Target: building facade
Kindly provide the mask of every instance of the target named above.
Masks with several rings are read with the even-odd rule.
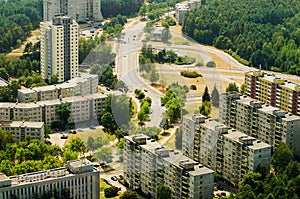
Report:
[[[100,171],[96,169],[92,163],[86,159],[79,160],[69,161],[65,167],[53,169],[37,172],[32,173],[28,173],[16,176],[11,176],[7,177],[5,174],[0,174],[0,199],[6,199],[16,197],[20,199],[29,199],[33,198],[37,194],[41,196],[48,192],[52,192],[57,191],[57,193],[60,198],[64,198],[64,191],[72,198],[77,199],[91,199],[100,198]]]
[[[229,121],[227,125],[240,131],[248,135],[256,138],[270,145],[275,148],[282,142],[286,143],[288,147],[292,150],[295,156],[300,157],[300,148],[298,143],[300,142],[300,117],[271,106],[260,101],[249,97],[243,96],[234,99],[229,96],[233,96],[232,95],[225,93],[221,93],[221,101],[228,103],[231,102],[231,106],[222,106],[220,109],[220,118],[224,118],[229,115],[233,119]]]
[[[245,134],[230,128],[221,123],[211,119],[204,119],[205,117],[201,115],[190,116],[184,117],[182,134],[183,138],[182,147],[183,155],[187,155],[189,157],[193,157],[194,160],[206,166],[220,174],[224,178],[234,185],[237,186],[245,174],[256,171],[259,165],[269,168],[271,155],[271,146]],[[189,139],[193,141],[190,143],[184,141]],[[244,154],[244,158],[242,158],[242,154]]]
[[[64,16],[58,16],[51,19],[53,21],[41,22],[40,26],[41,38],[41,74],[44,79],[50,81],[52,76],[57,75],[58,82],[63,82],[69,80],[78,76],[78,49],[79,27],[77,23],[72,18]]]
[[[182,21],[185,14],[189,11],[197,8],[201,6],[201,0],[190,0],[182,2],[176,4],[176,18],[179,24],[182,24]]]
[[[167,148],[155,141],[144,135],[140,134],[139,135],[125,136],[124,145],[124,180],[128,183],[129,187],[135,190],[139,189],[144,193],[152,198],[156,198],[157,188],[159,184],[164,184],[171,188],[171,199],[186,198],[192,199],[196,198],[200,198],[204,199],[213,197],[213,188],[214,178],[213,171],[176,151]]]
[[[56,112],[60,104],[66,103],[71,107],[71,113],[69,119],[69,123],[84,122],[89,122],[96,121],[102,115],[103,111],[103,106],[104,102],[107,97],[106,95],[100,93],[88,94],[90,95],[69,97],[58,99],[43,101],[24,103],[5,103],[7,102],[0,103],[0,122],[7,122],[15,120],[19,121],[42,122],[46,124],[50,124],[55,121],[60,121]]]
[[[85,22],[90,20],[97,21],[102,21],[103,19],[101,12],[101,0],[44,0],[43,4],[44,10],[44,21],[48,21],[52,20],[52,17],[59,15],[63,15],[72,17],[73,18],[78,22]]]
[[[297,84],[281,78],[273,74],[269,74],[259,71],[251,71],[245,74],[245,82],[247,86],[246,95],[252,98],[257,99],[261,101],[274,107],[277,107],[284,111],[289,112],[295,115],[300,115],[300,104],[298,99],[300,98],[300,86]]]
[[[5,122],[1,124],[0,125],[0,126],[3,130],[11,132],[16,142],[24,141],[26,137],[26,136],[30,136],[34,139],[37,139],[43,142],[44,140],[45,133],[44,132],[44,123],[42,122],[34,122],[18,121],[15,121],[11,122]]]
[[[83,96],[96,93],[98,92],[98,75],[88,74],[81,74],[81,75],[70,80],[66,82],[59,84],[46,86],[30,88],[24,88],[18,89],[18,102],[30,102],[41,101],[52,100],[69,97],[76,96]]]

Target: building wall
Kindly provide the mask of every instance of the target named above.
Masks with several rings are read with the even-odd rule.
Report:
[[[233,106],[228,110],[220,110],[220,113],[230,114],[230,117],[234,117],[235,119],[230,121],[230,126],[235,128],[240,131],[248,135],[256,138],[270,145],[275,148],[282,142],[286,143],[293,152],[295,156],[300,157],[300,153],[298,145],[300,141],[300,117],[271,106],[267,104],[266,105],[259,101],[255,99],[248,97],[242,96],[238,99],[234,99],[232,102]],[[222,98],[226,98],[230,95],[221,95]],[[219,107],[221,109],[224,107]],[[222,115],[219,116],[223,117]],[[227,100],[223,99],[225,101]]]
[[[5,187],[0,187],[0,198],[3,199],[11,198],[14,195],[21,199],[29,199],[33,198],[34,194],[38,192],[41,196],[48,191],[54,191],[55,188],[58,191],[59,197],[63,197],[62,190],[65,188],[69,189],[71,198],[78,199],[91,199],[100,198],[100,173],[97,169],[90,170],[90,169],[84,172],[71,172],[69,166],[65,167],[44,171],[33,173],[24,174],[19,176],[11,176],[8,178],[11,184]],[[83,168],[87,165],[82,165]]]
[[[90,121],[93,119],[97,120],[101,116],[103,112],[103,104],[107,96],[103,95],[99,93],[82,96],[77,96],[59,99],[54,100],[42,101],[31,103],[0,103],[0,121],[10,121],[14,120],[36,122],[45,122],[45,124],[50,124],[55,121],[59,121],[58,115],[55,113],[59,105],[63,103],[68,103],[71,108],[71,112],[69,122],[81,122]]]
[[[180,153],[164,147],[157,142],[144,135],[141,134],[133,136],[126,136],[124,142],[124,180],[128,183],[130,188],[134,189],[141,189],[141,191],[152,198],[157,198],[156,194],[157,188],[159,184],[164,184],[171,188],[172,193],[171,197],[172,199],[183,198],[211,198],[213,191],[213,171],[188,158]],[[200,183],[200,179],[202,179],[202,183]],[[197,181],[195,185],[193,183]]]
[[[52,17],[59,14],[70,16],[74,18],[78,22],[85,22],[88,20],[86,19],[98,21],[104,20],[103,19],[101,12],[101,0],[48,0],[44,0],[44,21],[48,21],[52,20]]]
[[[77,23],[72,18],[66,17],[56,17],[49,21],[45,22],[41,22],[41,48],[43,49],[41,52],[41,64],[42,78],[50,80],[52,75],[58,75],[58,82],[63,82],[72,78],[76,77],[78,73],[78,37],[79,27]]]

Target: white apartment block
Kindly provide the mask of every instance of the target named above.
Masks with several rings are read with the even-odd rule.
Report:
[[[18,121],[14,121],[10,122],[4,122],[0,124],[0,128],[1,128],[6,131],[11,132],[16,142],[24,141],[27,135],[28,136],[29,136],[33,138],[33,139],[37,139],[43,142],[45,134],[44,133],[44,123],[42,122],[36,122]]]
[[[58,82],[63,82],[69,80],[78,76],[78,47],[79,27],[77,23],[72,18],[64,16],[59,16],[50,21],[40,23],[41,41],[41,74],[44,79],[50,81],[52,75],[57,75],[58,79]]]
[[[69,16],[73,18],[78,22],[85,22],[90,20],[97,21],[102,21],[103,19],[101,11],[101,0],[44,0],[43,4],[44,10],[44,21],[51,21],[54,16],[61,15]]]
[[[231,103],[231,106],[225,107],[226,106],[220,107],[220,118],[224,118],[226,115],[234,119],[230,120],[229,126],[238,130],[248,135],[256,138],[270,145],[275,148],[282,142],[286,143],[288,147],[292,150],[295,156],[300,157],[300,147],[298,143],[300,142],[300,117],[287,112],[283,111],[278,108],[266,105],[262,102],[252,98],[244,96],[240,96],[239,98],[232,99],[230,94],[222,93],[221,96],[221,101]]]
[[[271,155],[271,147],[267,144],[248,136],[245,134],[230,128],[221,123],[211,119],[205,119],[205,117],[201,115],[194,115],[192,116],[187,116],[183,118],[182,137],[182,148],[183,154],[202,164],[219,173],[225,179],[234,185],[237,185],[240,180],[242,180],[243,176],[249,172],[254,172],[260,164],[269,168]],[[242,155],[237,153],[239,151],[241,154],[243,148],[245,154],[251,154],[245,159],[240,159]],[[240,146],[240,149],[235,147]]]
[[[79,160],[69,161],[65,167],[64,167],[31,173],[28,173],[16,176],[11,176],[7,177],[5,174],[0,174],[0,199],[6,199],[11,198],[15,196],[20,199],[29,199],[33,198],[35,194],[42,195],[50,191],[51,192],[57,190],[60,198],[64,198],[63,191],[64,189],[68,191],[71,198],[76,199],[96,199],[100,198],[100,171],[94,167],[93,163],[92,163],[86,159]]]
[[[95,93],[84,96],[80,96],[68,97],[59,99],[42,101],[26,103],[5,103],[7,102],[0,103],[0,122],[17,120],[20,121],[43,122],[46,124],[51,124],[51,122],[58,121],[59,119],[56,113],[57,108],[61,104],[66,103],[70,105],[71,111],[69,122],[83,122],[95,120],[101,116],[103,111],[103,104],[107,96],[103,94],[99,93]]]
[[[31,102],[40,101],[51,100],[69,97],[76,96],[83,96],[95,93],[99,92],[98,91],[98,77],[97,75],[89,74],[80,74],[79,76],[60,84],[46,86],[30,88],[24,88],[18,89],[18,102]]]
[[[164,184],[171,188],[171,198],[174,199],[182,198],[197,199],[201,198],[204,199],[213,197],[213,188],[214,178],[213,171],[176,151],[169,149],[163,146],[156,141],[140,133],[139,135],[125,136],[124,145],[124,179],[129,185],[129,187],[135,190],[140,189],[143,193],[148,194],[152,198],[156,198],[158,184]]]
[[[187,0],[189,1],[180,2],[182,3],[177,3],[175,7],[176,7],[176,18],[179,24],[182,24],[182,21],[184,16],[188,11],[193,10],[200,7],[201,5],[201,0]]]

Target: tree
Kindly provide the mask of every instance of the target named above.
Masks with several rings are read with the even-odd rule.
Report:
[[[59,83],[58,82],[58,76],[56,75],[52,75],[50,79],[50,83],[51,85]]]
[[[239,89],[235,82],[231,83],[230,83],[226,89],[226,92],[229,92],[234,91],[239,92]]]
[[[113,197],[118,196],[118,191],[119,191],[118,187],[112,186],[105,188],[104,191],[104,195],[106,198],[110,198]]]
[[[145,18],[147,11],[147,6],[148,5],[144,4],[140,7],[139,14],[140,15],[144,18]]]
[[[112,149],[108,147],[102,147],[100,148],[96,151],[95,156],[99,161],[104,162],[111,162],[113,157],[112,154]]]
[[[16,80],[12,80],[8,86],[9,90],[10,89],[12,96],[14,102],[17,97],[18,95],[18,89],[22,88],[21,87],[20,83]]]
[[[171,191],[170,187],[167,186],[163,184],[159,184],[157,190],[157,199],[164,199],[171,198]]]
[[[211,112],[211,102],[204,101],[206,102],[202,103],[202,104],[199,108],[200,114],[204,115],[205,116],[209,116]]]
[[[210,96],[208,91],[208,87],[206,85],[204,93],[202,97],[202,102],[210,102],[211,101]]]
[[[114,132],[117,128],[116,124],[113,117],[111,113],[107,112],[103,114],[101,118],[101,122],[102,126],[106,129],[105,130],[111,133],[115,133]]]
[[[167,102],[166,106],[167,110],[167,115],[170,119],[170,122],[173,123],[177,121],[181,116],[181,106],[179,101],[177,97],[176,98],[172,98],[171,100]]]
[[[66,145],[66,149],[72,151],[73,151],[84,154],[87,150],[87,149],[83,141],[78,137],[74,137],[68,145]]]
[[[57,115],[59,116],[59,120],[61,121],[63,128],[65,128],[65,126],[68,122],[69,116],[70,118],[71,110],[70,105],[66,103],[61,104],[59,105],[57,110],[56,111]]]
[[[127,190],[127,191],[124,192],[120,198],[121,199],[138,199],[138,196],[135,192]]]
[[[158,140],[158,136],[161,131],[162,130],[158,127],[154,126],[152,127],[143,127],[138,129],[134,134],[143,134],[147,136],[148,136],[153,139]]]
[[[0,150],[4,150],[5,149],[7,144],[12,143],[14,143],[14,139],[11,133],[3,130],[1,128],[0,131]]]
[[[271,160],[271,163],[274,168],[276,172],[281,172],[288,166],[291,161],[293,161],[293,154],[292,152],[285,143],[280,143],[278,147],[275,150]]]
[[[78,152],[69,150],[65,150],[63,153],[63,154],[62,158],[64,162],[66,162],[72,160],[77,160],[78,158]]]
[[[218,108],[219,106],[219,93],[216,87],[216,85],[215,85],[211,95],[212,100],[212,104],[213,106]]]
[[[167,42],[170,38],[171,40],[171,34],[169,28],[164,28],[162,31],[162,36],[161,40],[164,42]]]
[[[0,78],[4,79],[4,80],[8,81],[9,77],[9,75],[6,69],[4,68],[0,68]]]

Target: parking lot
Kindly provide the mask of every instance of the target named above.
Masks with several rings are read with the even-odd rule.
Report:
[[[100,178],[105,179],[114,186],[119,187],[120,187],[122,192],[126,191],[126,187],[121,184],[117,181],[112,180],[111,178],[114,176],[116,176],[123,175],[123,171],[121,170],[119,171],[114,171],[105,173],[101,173],[100,176]]]

